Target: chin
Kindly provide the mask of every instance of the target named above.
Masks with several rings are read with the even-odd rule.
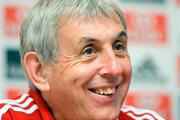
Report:
[[[115,109],[111,110],[113,109],[109,109],[107,110],[100,110],[95,112],[96,117],[95,120],[116,120],[118,118],[120,111],[120,109],[116,110]]]

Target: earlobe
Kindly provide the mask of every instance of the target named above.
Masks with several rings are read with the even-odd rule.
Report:
[[[45,68],[44,67],[39,59],[38,55],[34,52],[33,51],[31,52],[26,53],[26,55],[24,57],[23,62],[24,68],[30,80],[35,87],[41,91],[46,91],[50,90],[50,86],[49,85],[48,79],[46,79],[46,75],[44,73]]]

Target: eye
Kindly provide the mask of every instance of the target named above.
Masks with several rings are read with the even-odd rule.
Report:
[[[113,45],[113,50],[120,51],[125,51],[126,49],[125,45],[122,45],[124,44],[119,41],[116,41]]]
[[[86,47],[82,52],[82,55],[91,55],[95,53],[95,49],[91,46]]]

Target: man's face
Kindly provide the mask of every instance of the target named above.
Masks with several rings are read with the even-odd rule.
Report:
[[[130,59],[127,50],[127,38],[121,23],[109,18],[96,18],[85,21],[75,21],[71,20],[66,24],[59,29],[60,43],[60,51],[58,61],[57,63],[51,66],[48,72],[48,78],[50,86],[50,91],[48,94],[48,101],[56,118],[59,116],[64,119],[85,120],[111,120],[117,118],[119,112],[127,93],[130,82],[131,74],[131,68]]]

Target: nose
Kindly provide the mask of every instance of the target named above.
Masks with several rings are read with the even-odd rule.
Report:
[[[110,51],[110,52],[105,53],[107,54],[102,55],[101,62],[102,67],[101,65],[100,75],[101,74],[103,76],[107,76],[115,78],[118,77],[122,74],[123,68],[120,61],[120,57],[119,59],[114,53],[114,51]]]

